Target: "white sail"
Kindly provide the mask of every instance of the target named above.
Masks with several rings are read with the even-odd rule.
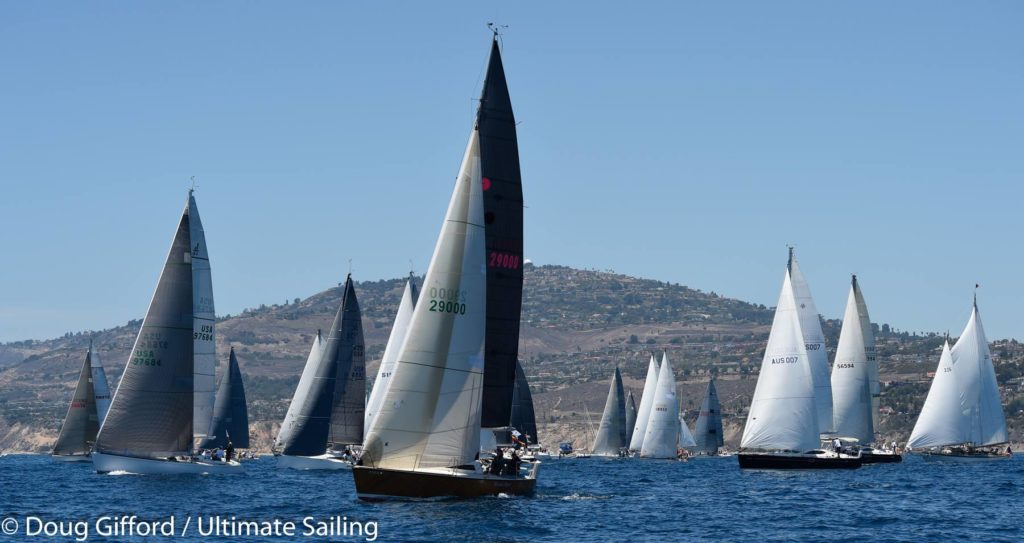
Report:
[[[961,408],[957,379],[954,370],[954,362],[947,341],[943,346],[938,366],[927,396],[908,442],[909,448],[918,449],[960,444],[965,442],[968,422]]]
[[[789,261],[789,270],[794,298],[814,383],[817,417],[820,433],[829,433],[833,431],[832,395],[827,352],[819,314],[817,310],[807,281],[801,271],[792,248],[790,248]]]
[[[642,393],[640,405],[638,409],[635,424],[630,438],[629,451],[639,451],[642,447],[650,414],[651,408],[653,404],[658,377],[659,369],[653,353],[650,360],[644,387]]]
[[[874,436],[871,378],[871,362],[868,357],[868,342],[871,329],[863,330],[863,323],[867,321],[866,308],[854,277],[852,282],[839,339],[831,377],[833,400],[834,431],[840,436],[857,438],[860,442],[865,444],[873,442]],[[877,383],[877,370],[875,376]]]
[[[319,329],[313,341],[312,346],[294,394],[275,442],[275,447],[279,448],[288,442],[298,420],[299,414],[307,400],[308,395],[319,365],[323,349],[323,339]]]
[[[683,413],[681,411],[678,418],[680,430],[678,444],[679,448],[696,448],[697,444],[695,439],[688,427],[684,419]]]
[[[91,341],[90,343],[89,357],[91,368],[91,373],[93,384],[93,392],[95,401],[98,420],[101,425],[110,406],[111,399],[111,395],[108,383],[102,363],[98,353],[94,350]]]
[[[790,275],[787,268],[761,368],[741,442],[742,449],[797,451],[802,452],[819,447],[819,437],[814,383],[798,315]]]
[[[479,450],[486,302],[486,278],[483,211],[478,131],[473,129],[447,213],[422,289],[426,299],[417,303],[382,406],[366,438],[363,459],[365,465],[386,468],[411,470],[472,465]]]
[[[406,337],[413,310],[418,297],[418,291],[413,282],[411,275],[406,283],[399,307],[395,319],[372,390],[367,401],[364,428],[369,429],[379,411],[398,357],[398,353]]]
[[[204,232],[194,197],[190,193],[189,204],[189,223],[191,246],[193,313],[193,377],[194,381],[193,396],[193,437],[201,441],[208,434],[213,415],[216,387],[215,317],[211,269]]]
[[[645,458],[676,458],[677,454],[676,448],[679,438],[679,407],[674,376],[671,365],[666,356],[663,356],[652,406],[640,455]]]
[[[967,432],[962,442],[979,446],[1008,443],[1008,433],[996,377],[989,350],[976,303],[964,330],[951,350],[954,371],[959,387],[962,411],[967,421]]]

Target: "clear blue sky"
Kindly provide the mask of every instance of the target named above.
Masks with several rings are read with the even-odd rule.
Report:
[[[794,244],[822,314],[841,317],[851,272],[859,273],[873,320],[909,330],[960,331],[968,316],[972,286],[981,282],[980,305],[989,337],[1024,336],[1024,212],[1024,4],[1017,2],[466,2],[4,2],[0,8],[0,276],[0,340],[45,338],[76,330],[107,328],[144,315],[192,176],[199,178],[198,199],[211,252],[218,314],[313,294],[342,280],[352,258],[357,280],[399,277],[413,260],[418,273],[427,265],[471,124],[490,38],[484,23],[496,19],[508,25],[504,55],[519,131],[526,201],[526,253],[534,262],[593,267],[674,282],[768,305],[777,300],[788,244]]]

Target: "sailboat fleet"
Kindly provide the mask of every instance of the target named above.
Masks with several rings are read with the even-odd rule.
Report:
[[[515,120],[495,33],[478,111],[422,286],[409,274],[373,386],[368,393],[362,316],[351,273],[343,284],[341,302],[329,331],[312,336],[309,354],[273,447],[278,468],[351,471],[360,499],[533,494],[540,464],[520,465],[521,457],[501,447],[536,447],[539,440],[531,391],[518,356],[523,279],[523,198]],[[231,458],[219,460],[197,454],[203,449],[250,448],[248,418],[242,373],[233,347],[217,382],[216,332],[210,259],[195,197],[190,190],[152,299],[115,393],[111,396],[98,355],[91,344],[51,456],[61,461],[91,461],[98,473],[211,474],[243,472],[243,464]],[[903,457],[892,447],[877,444],[880,386],[873,330],[857,276],[853,276],[831,373],[821,322],[808,284],[791,247],[763,360],[741,439],[738,463],[744,469],[856,468],[871,462],[899,462]],[[907,446],[927,459],[1005,459],[1008,434],[992,362],[975,300],[966,328],[952,347],[945,343],[928,396]],[[724,446],[722,413],[714,378],[708,382],[693,433],[685,423],[672,364],[664,352],[659,362],[652,353],[638,405],[616,366],[590,450],[594,456],[676,459],[687,455],[718,456]]]

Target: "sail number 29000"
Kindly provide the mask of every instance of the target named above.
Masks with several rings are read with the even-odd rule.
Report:
[[[466,313],[466,304],[458,300],[465,300],[466,293],[457,289],[451,289],[431,287],[429,290],[430,297],[429,306],[429,310],[433,312],[447,313],[463,315]]]

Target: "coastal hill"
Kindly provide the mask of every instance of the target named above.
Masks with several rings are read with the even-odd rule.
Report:
[[[520,354],[534,394],[542,440],[551,443],[566,439],[587,446],[590,422],[599,420],[613,367],[620,366],[626,387],[633,390],[638,402],[651,352],[667,351],[676,371],[683,408],[692,427],[708,379],[715,375],[725,417],[727,444],[737,445],[755,383],[772,317],[772,309],[675,284],[626,276],[614,272],[528,264],[525,268],[525,287]],[[72,333],[45,341],[18,341],[0,345],[0,450],[43,452],[52,446],[91,339],[104,362],[112,388],[120,375],[142,320],[135,320],[113,329]],[[245,377],[255,447],[267,450],[288,405],[316,330],[329,328],[342,296],[338,286],[307,298],[261,306],[218,318],[217,339],[221,359],[234,346]],[[922,404],[938,358],[942,336],[907,334],[882,323],[875,328],[883,385],[881,430],[887,439],[906,440]],[[357,282],[356,291],[363,313],[369,376],[374,377],[406,279]],[[1014,340],[998,340],[991,347],[1013,441],[1020,441],[1024,425],[1024,345]],[[823,322],[831,359],[842,323],[826,318]]]

